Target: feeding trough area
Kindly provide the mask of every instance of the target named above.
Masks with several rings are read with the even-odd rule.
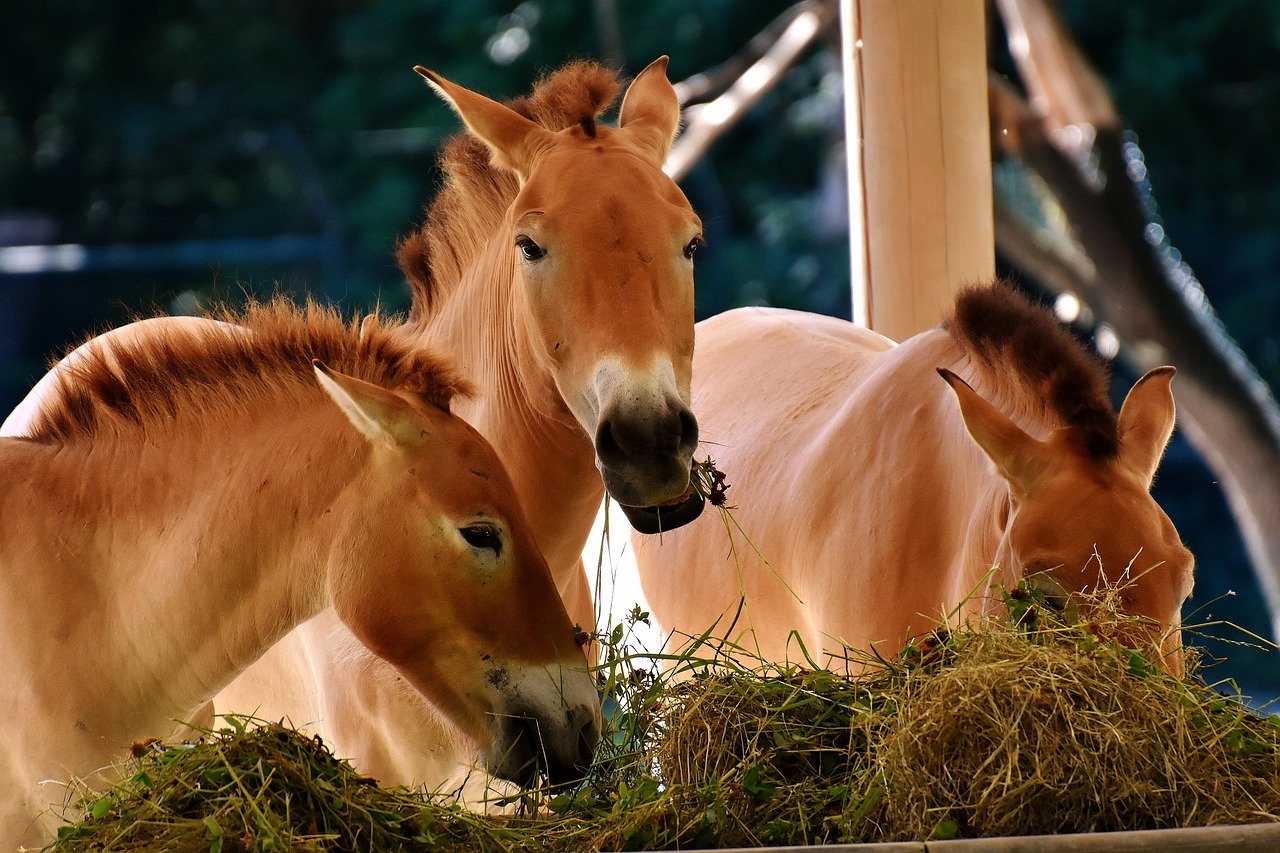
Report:
[[[630,652],[625,625],[605,636],[601,675],[609,716],[602,749],[586,781],[570,790],[535,792],[500,804],[504,814],[480,814],[408,789],[382,789],[330,754],[322,742],[274,725],[248,726],[236,718],[192,745],[141,744],[121,786],[85,799],[83,821],[64,828],[55,849],[379,850],[504,851],[730,848],[987,838],[1124,832],[1268,822],[1280,816],[1280,721],[1204,684],[1197,673],[1178,679],[1155,666],[1156,650],[1130,649],[1109,639],[1130,619],[1102,606],[1086,622],[1063,619],[1036,590],[1025,586],[1008,592],[1009,618],[933,634],[851,680],[831,670],[795,666],[749,669],[707,645],[658,671],[651,657]]]

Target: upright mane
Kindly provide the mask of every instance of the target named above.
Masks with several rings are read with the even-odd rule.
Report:
[[[1098,460],[1114,457],[1118,449],[1117,416],[1107,394],[1108,376],[1104,367],[1059,324],[1051,312],[1026,300],[1006,282],[997,281],[994,286],[970,288],[958,295],[952,316],[944,322],[944,328],[982,364],[989,368],[989,380],[998,385],[1012,379],[1016,386],[1010,392],[1028,400],[1044,415],[1073,430],[1087,454]]]
[[[425,211],[425,221],[419,229],[402,239],[397,250],[397,262],[412,287],[413,299],[411,321],[429,316],[445,289],[455,284],[480,251],[518,192],[517,180],[511,172],[491,165],[489,149],[477,138],[463,131],[448,141],[440,153],[439,164],[444,175],[443,187]],[[508,101],[507,106],[551,131],[559,131],[577,124],[593,136],[595,119],[616,100],[622,86],[617,74],[591,61],[575,61],[540,80],[530,96]]]
[[[110,344],[108,352],[100,345],[89,345],[82,360],[67,369],[31,428],[30,437],[66,443],[93,437],[105,429],[135,429],[144,433],[171,425],[176,418],[244,411],[263,399],[286,394],[297,396],[319,393],[312,365],[315,359],[334,369],[384,387],[414,395],[445,410],[454,396],[469,391],[448,360],[434,351],[406,342],[376,315],[347,322],[335,310],[309,301],[301,307],[279,296],[269,303],[252,303],[239,313],[226,308],[211,316],[230,325],[168,331]]]

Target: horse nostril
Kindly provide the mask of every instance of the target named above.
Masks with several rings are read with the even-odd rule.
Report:
[[[698,426],[696,418],[688,408],[681,407],[678,415],[680,432],[679,447],[681,451],[686,451],[691,454],[696,448],[698,441]]]
[[[595,444],[597,456],[607,464],[612,464],[624,458],[624,452],[615,433],[614,423],[613,419],[605,419],[598,425]]]

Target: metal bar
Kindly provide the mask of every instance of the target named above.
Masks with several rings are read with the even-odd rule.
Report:
[[[217,264],[325,263],[334,251],[332,237],[323,235],[278,236],[277,237],[182,241],[160,244],[120,244],[95,246],[76,244],[9,246],[0,248],[0,275],[26,275],[56,273],[96,272],[137,269],[188,268]]]

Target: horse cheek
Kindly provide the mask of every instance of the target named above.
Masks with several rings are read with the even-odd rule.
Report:
[[[417,576],[416,561],[399,560],[393,550],[384,555],[377,565],[367,564],[336,573],[330,592],[335,611],[360,642],[376,655],[394,664],[406,665],[420,659],[435,647],[439,627],[424,618],[423,596],[427,594],[426,579]]]

